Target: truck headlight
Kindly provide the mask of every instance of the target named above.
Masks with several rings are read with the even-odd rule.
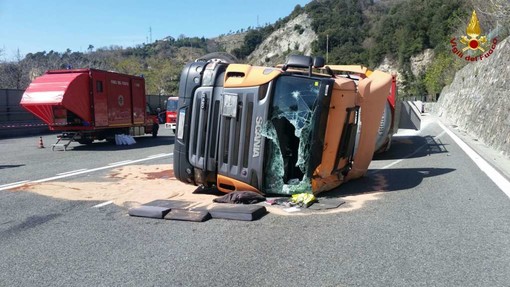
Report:
[[[184,129],[184,125],[186,118],[185,119],[186,113],[186,108],[181,108],[179,111],[178,123],[177,130],[177,138],[181,140],[183,139]]]

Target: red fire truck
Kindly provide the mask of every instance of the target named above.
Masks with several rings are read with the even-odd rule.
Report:
[[[178,97],[174,96],[168,98],[167,102],[166,111],[166,115],[165,128],[171,129],[175,134],[177,118],[178,101]]]
[[[124,134],[136,136],[148,133],[156,137],[159,127],[156,116],[151,116],[146,104],[145,85],[144,78],[130,75],[93,69],[73,69],[69,70],[51,70],[34,80],[26,90],[22,97],[20,105],[44,121],[48,125],[50,130],[63,132],[59,139],[66,139],[84,144],[89,144],[96,140],[105,140],[113,141],[116,134]]]

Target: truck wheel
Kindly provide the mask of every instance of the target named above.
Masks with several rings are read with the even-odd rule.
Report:
[[[375,148],[376,153],[386,151],[389,147],[391,136],[389,135],[389,131],[391,126],[392,120],[391,108],[389,103],[387,100],[386,103],[384,111],[381,120],[376,141],[376,150]]]
[[[157,137],[159,128],[159,124],[155,123],[154,122],[152,129],[152,137]]]
[[[237,58],[234,56],[228,53],[224,52],[215,52],[204,55],[196,60],[197,61],[205,61],[203,62],[212,61],[217,61],[227,63],[234,63],[238,62]]]

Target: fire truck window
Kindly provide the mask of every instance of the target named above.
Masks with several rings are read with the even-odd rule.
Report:
[[[317,81],[309,78],[289,77],[283,76],[277,80],[274,91],[273,103],[271,107],[269,120],[263,125],[262,135],[269,139],[266,152],[264,189],[269,193],[288,194],[303,192],[311,192],[310,179],[306,178],[308,164],[313,111],[319,91],[319,85]]]
[[[96,92],[100,93],[103,92],[103,82],[98,80],[97,82],[96,80]]]
[[[168,99],[167,104],[166,110],[169,111],[176,111],[178,107],[178,101],[173,100],[169,100]]]

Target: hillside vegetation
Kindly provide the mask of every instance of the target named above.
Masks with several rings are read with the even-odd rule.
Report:
[[[181,36],[177,39],[170,37],[150,43],[125,48],[114,46],[95,49],[91,44],[87,52],[55,51],[31,53],[14,61],[0,63],[0,88],[12,88],[25,89],[32,79],[49,69],[76,68],[97,68],[145,76],[148,94],[176,94],[180,72],[184,64],[204,54],[214,52],[229,52],[243,62],[270,65],[280,62],[290,53],[301,53],[325,56],[330,64],[362,64],[372,68],[378,67],[382,62],[389,62],[401,73],[401,96],[412,96],[435,95],[453,79],[454,73],[466,63],[451,54],[449,40],[454,35],[463,35],[473,7],[486,7],[479,17],[483,26],[495,27],[496,20],[509,18],[505,11],[510,5],[504,0],[487,0],[482,4],[481,0],[378,0],[315,0],[303,7],[297,5],[291,14],[274,23],[259,27],[250,27],[211,39]],[[412,59],[425,51],[431,49],[433,57],[421,72],[413,72]],[[280,39],[294,39],[282,45]],[[504,11],[502,15],[495,15],[499,11]]]

